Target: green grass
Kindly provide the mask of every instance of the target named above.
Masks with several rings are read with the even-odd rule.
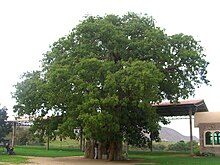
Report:
[[[130,152],[129,150],[129,155],[145,156],[157,156],[172,155],[178,155],[189,154],[189,152],[183,152],[167,151],[154,151],[152,152],[148,150],[149,151],[139,150],[131,150]]]
[[[61,140],[63,141],[57,140],[51,141],[50,144],[51,147],[67,148],[71,147],[72,148],[79,148],[79,141],[74,139],[67,138],[65,139]]]
[[[144,159],[144,162],[147,163],[154,163],[162,165],[219,165],[220,163],[220,157],[196,157],[190,156],[190,154],[182,152],[160,152],[156,151],[152,152],[146,151],[130,151],[129,159]],[[143,165],[141,164],[135,164],[138,165]],[[142,164],[144,165],[144,163]]]
[[[194,158],[190,156],[158,156],[148,156],[148,157],[144,159],[146,163],[153,162],[157,163],[155,164],[168,165],[166,164],[173,165],[219,165],[220,159],[218,158]],[[142,164],[137,164],[140,165]]]
[[[4,161],[5,164],[6,162],[9,163],[19,164],[23,163],[27,163],[28,161],[28,159],[22,156],[14,155],[10,155],[0,154],[0,165],[2,165]]]
[[[46,150],[45,146],[16,146],[15,149],[15,151],[17,155],[27,156],[31,156],[48,157],[56,157],[73,156],[82,156],[84,153],[79,150],[80,149],[66,148],[50,147],[50,149],[48,150]]]
[[[50,150],[46,150],[46,147],[44,146],[15,146],[14,150],[16,153],[16,155],[12,155],[0,154],[0,165],[4,164],[2,163],[4,162],[17,164],[24,163],[28,162],[28,158],[25,158],[25,156],[30,156],[47,157],[55,157],[74,156],[81,156],[85,154],[78,149],[76,148],[67,148],[61,147],[63,148],[55,147],[50,147]]]
[[[129,151],[129,158],[132,159],[143,159],[145,163],[141,164],[135,164],[138,165],[143,165],[147,163],[154,163],[162,165],[219,165],[220,163],[220,157],[196,157],[190,156],[190,154],[186,152],[176,152],[154,151],[152,152],[148,151]],[[0,165],[2,165],[1,162],[8,162],[17,164],[21,163],[25,163],[29,160],[23,156],[30,156],[49,157],[53,157],[74,156],[81,156],[85,154],[76,148],[61,147],[51,147],[50,150],[46,150],[44,146],[15,146],[15,151],[17,155],[0,155]]]

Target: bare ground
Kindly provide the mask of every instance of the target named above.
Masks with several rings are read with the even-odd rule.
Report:
[[[135,160],[117,161],[110,161],[98,159],[89,159],[85,158],[82,156],[76,156],[72,157],[58,157],[54,158],[42,157],[28,157],[30,162],[24,165],[104,165],[102,164],[109,165],[134,165],[138,163],[151,164],[156,164],[152,162],[147,163],[142,160]]]

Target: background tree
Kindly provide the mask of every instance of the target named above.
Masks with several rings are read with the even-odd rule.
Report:
[[[62,122],[62,115],[58,115],[58,111],[55,112],[56,116],[47,117],[47,116],[49,112],[51,116],[55,110],[53,110],[50,106],[47,98],[49,98],[50,97],[47,83],[43,77],[42,75],[43,73],[39,71],[32,71],[34,72],[29,72],[25,73],[22,77],[23,81],[18,83],[15,85],[16,91],[13,95],[13,97],[17,100],[17,104],[14,107],[18,113],[19,116],[26,115],[28,115],[32,118],[34,118],[34,124],[35,125],[31,126],[30,133],[31,133],[37,137],[38,137],[40,142],[42,143],[46,141],[47,143],[47,149],[49,149],[49,141],[55,139],[56,137],[56,132],[58,128],[59,123]]]
[[[29,128],[22,127],[18,126],[16,126],[16,128],[14,142],[16,145],[24,145],[28,144],[30,136],[29,135]],[[14,135],[13,134],[11,131],[6,137],[6,139],[12,139],[10,138]]]
[[[25,115],[36,116],[45,116],[47,113],[47,108],[46,103],[47,105],[47,100],[45,97],[45,87],[46,83],[44,81],[41,77],[41,72],[39,71],[34,71],[32,72],[28,72],[23,74],[21,78],[24,81],[17,83],[14,87],[16,88],[16,92],[15,93],[14,92],[12,97],[16,99],[17,102],[15,106],[14,107],[18,113],[19,116]]]
[[[5,136],[9,134],[12,130],[12,124],[7,121],[8,116],[7,115],[7,109],[6,107],[2,107],[0,110],[0,142],[2,142],[4,140]]]
[[[57,133],[59,121],[61,119],[60,116],[51,116],[49,117],[44,118],[40,117],[36,118],[33,122],[33,127],[32,125],[29,131],[33,134],[31,135],[35,135],[41,142],[45,142],[46,140],[47,145],[46,149],[49,150],[49,143],[51,140],[55,140],[58,135],[58,131]]]
[[[93,156],[92,148],[95,142],[100,142],[100,153],[104,145],[108,144],[109,160],[121,159],[121,148],[122,141],[126,141],[130,144],[139,146],[145,144],[149,140],[145,133],[153,133],[153,140],[158,138],[159,121],[162,119],[157,115],[155,110],[151,105],[165,99],[172,101],[177,101],[181,98],[185,99],[194,94],[195,88],[200,86],[203,83],[208,84],[206,68],[208,64],[205,59],[202,46],[191,36],[181,34],[167,35],[163,29],[156,27],[153,18],[146,15],[139,15],[132,12],[122,16],[112,15],[107,15],[103,17],[97,16],[88,16],[81,23],[75,27],[69,35],[61,38],[51,46],[51,49],[44,56],[42,63],[42,71],[38,73],[36,78],[32,75],[33,81],[37,90],[32,92],[32,88],[25,94],[24,90],[29,83],[28,77],[16,86],[16,91],[14,95],[18,103],[15,107],[15,111],[19,114],[38,114],[39,110],[41,115],[45,115],[51,110],[53,114],[62,116],[62,121],[59,126],[60,132],[67,136],[69,131],[72,135],[72,129],[77,127],[81,129],[90,144],[87,146],[86,155],[92,158]],[[41,91],[41,97],[39,98],[31,95],[37,91]],[[28,98],[24,99],[26,95]]]

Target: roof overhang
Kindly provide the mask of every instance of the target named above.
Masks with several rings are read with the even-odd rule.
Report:
[[[192,111],[192,115],[194,115],[196,111],[197,112],[207,112],[208,110],[208,109],[204,101],[205,100],[183,100],[185,101],[180,101],[176,103],[167,102],[163,102],[156,104],[155,104],[152,106],[156,108],[156,112],[161,116],[166,116],[164,117],[173,116],[188,116],[190,110]]]

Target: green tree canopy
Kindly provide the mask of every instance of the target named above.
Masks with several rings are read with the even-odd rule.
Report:
[[[7,115],[7,109],[8,108],[4,107],[0,109],[0,142],[2,142],[7,134],[12,131],[12,126],[7,120],[8,116]]]
[[[62,115],[63,119],[59,127],[66,136],[69,132],[73,132],[74,127],[79,127],[84,129],[85,136],[89,139],[101,141],[120,141],[125,140],[134,145],[142,145],[148,140],[144,133],[152,133],[156,135],[159,128],[159,123],[160,118],[152,107],[152,103],[160,102],[165,99],[172,101],[176,101],[181,98],[184,99],[195,94],[195,89],[204,83],[209,84],[207,77],[207,69],[208,64],[203,53],[203,46],[191,36],[183,34],[167,35],[164,30],[156,26],[153,18],[146,15],[139,15],[132,12],[122,16],[112,15],[107,15],[103,17],[97,16],[88,16],[72,30],[70,34],[61,38],[52,45],[50,50],[44,56],[42,62],[42,71],[37,72],[37,79],[34,72],[31,76],[31,80],[27,74],[22,82],[16,85],[16,92],[12,95],[16,98],[17,104],[14,108],[18,114],[36,114],[41,111],[40,115],[45,115],[50,111],[58,115]],[[33,86],[29,87],[31,83]]]

